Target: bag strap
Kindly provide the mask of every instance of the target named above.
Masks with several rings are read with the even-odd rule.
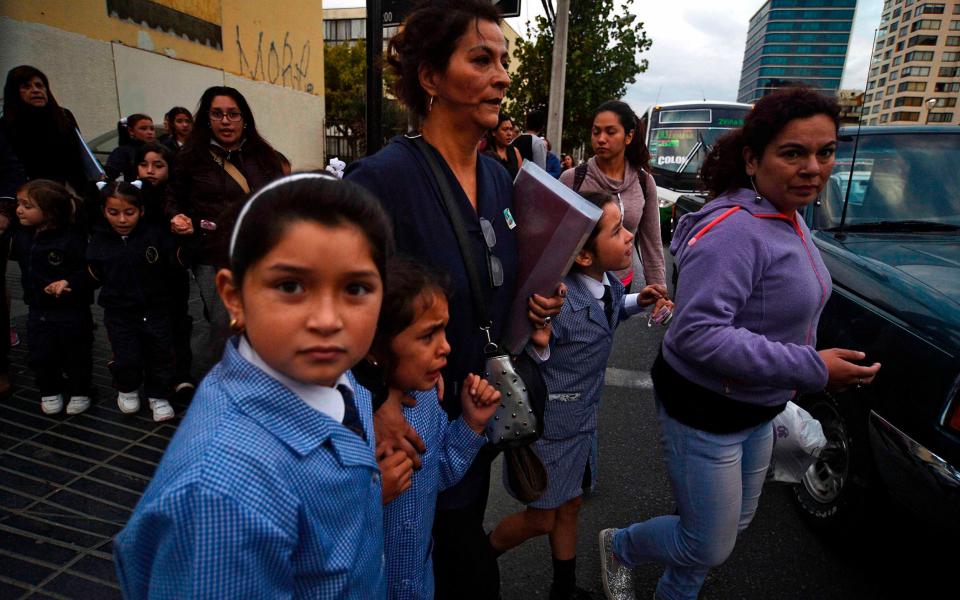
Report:
[[[442,171],[434,155],[434,151],[421,136],[408,137],[427,162],[440,193],[444,206],[453,228],[467,273],[475,308],[479,323],[479,327],[487,333],[489,338],[489,330],[492,325],[484,298],[479,273],[471,252],[467,231],[447,178]]]
[[[574,180],[572,188],[575,192],[579,192],[579,188],[580,189],[585,179],[587,173],[588,167],[588,163],[582,163],[575,168],[574,175]]]
[[[215,162],[223,168],[226,172],[239,186],[245,194],[250,194],[250,188],[245,177],[233,163],[222,157],[212,150],[209,150]]]

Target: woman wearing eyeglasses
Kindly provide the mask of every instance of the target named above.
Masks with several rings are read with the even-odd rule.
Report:
[[[228,314],[217,296],[214,280],[217,267],[223,264],[229,228],[224,220],[229,211],[250,193],[283,175],[276,150],[258,133],[250,106],[240,92],[230,87],[216,86],[207,89],[201,97],[196,114],[196,123],[188,140],[176,157],[174,175],[169,183],[165,211],[171,219],[171,230],[178,235],[196,235],[197,249],[193,268],[210,325],[210,337],[206,345],[209,355],[195,357],[204,372],[218,360],[228,333]]]
[[[509,57],[496,8],[488,0],[433,0],[412,13],[390,43],[387,62],[397,75],[395,92],[405,105],[422,118],[421,134],[447,182],[469,238],[469,258],[477,267],[493,324],[492,339],[499,340],[513,297],[518,267],[516,236],[511,222],[511,177],[493,158],[477,153],[478,140],[490,129],[497,126],[501,103],[510,80],[505,67]],[[452,351],[442,372],[446,386],[442,406],[452,420],[461,414],[458,385],[470,372],[483,373],[485,337],[478,325],[464,259],[433,174],[415,139],[401,135],[379,152],[350,166],[345,177],[368,188],[384,205],[393,222],[398,249],[449,275],[452,304],[446,335]],[[498,598],[499,580],[496,558],[482,529],[494,452],[482,449],[461,482],[440,494],[434,524],[434,568],[437,598]],[[378,442],[387,442],[419,462],[419,455],[400,432],[410,430],[400,411],[399,401],[389,400],[375,414]],[[563,301],[559,295],[549,299],[536,296],[529,301],[529,317],[536,327],[544,327],[548,317],[558,314]],[[409,434],[422,452],[423,448],[416,433]]]

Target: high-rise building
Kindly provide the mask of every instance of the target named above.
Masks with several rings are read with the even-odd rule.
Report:
[[[750,20],[738,95],[738,102],[752,103],[771,91],[787,84],[801,82],[834,96],[840,85],[857,0],[767,0]]]
[[[957,101],[960,96],[960,0],[944,0],[937,2],[910,0],[885,0],[879,28],[876,35],[864,101],[863,123],[871,125],[888,124],[943,124],[960,122],[960,108]]]

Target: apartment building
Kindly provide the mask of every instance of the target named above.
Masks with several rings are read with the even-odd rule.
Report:
[[[911,125],[922,124],[960,124],[960,108],[957,103],[960,96],[960,0],[945,0],[934,2],[919,0],[885,0],[879,28],[876,36],[864,101],[863,123],[868,125],[891,124]]]

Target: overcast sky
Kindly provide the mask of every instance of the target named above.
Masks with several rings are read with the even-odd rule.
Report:
[[[736,101],[749,18],[763,5],[763,0],[635,0],[632,9],[643,23],[648,37],[654,41],[651,49],[641,55],[649,61],[649,69],[637,77],[637,82],[628,87],[625,98],[637,111],[645,110],[651,103],[701,99]],[[882,0],[859,0],[841,88],[864,89],[874,31],[879,24]],[[508,20],[522,36],[526,35],[526,21],[544,13],[540,0],[521,0],[521,17]],[[323,0],[324,7],[364,6],[363,0]]]

